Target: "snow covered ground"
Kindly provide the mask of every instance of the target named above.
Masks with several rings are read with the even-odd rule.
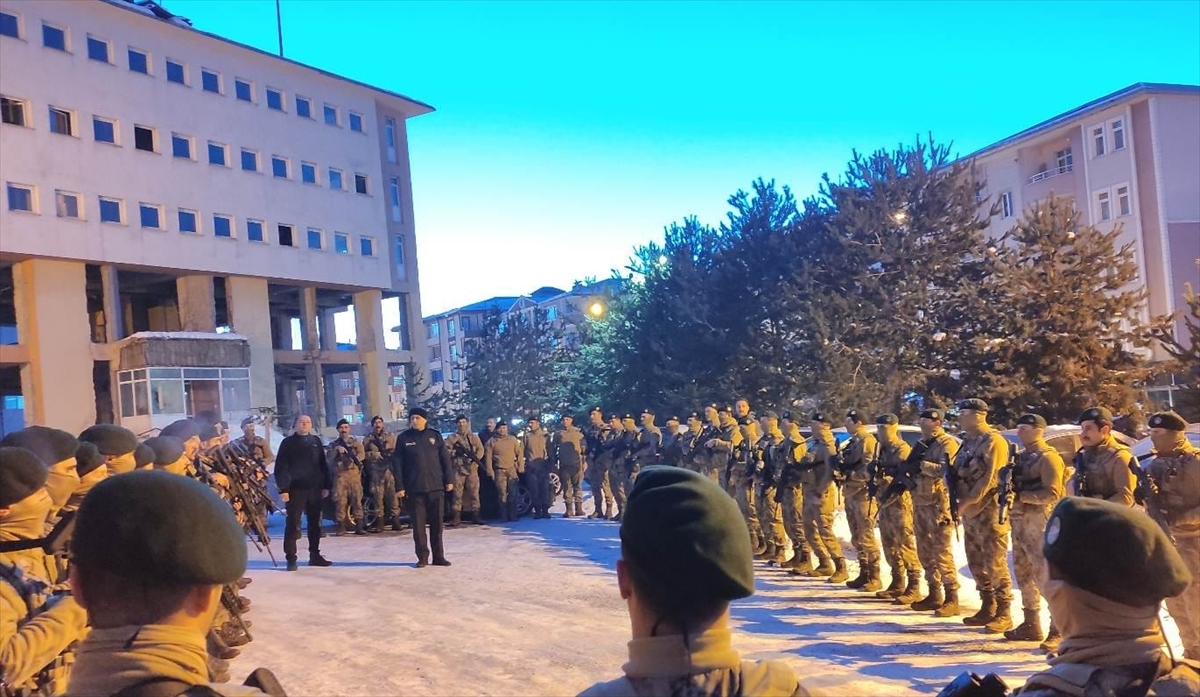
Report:
[[[295,574],[273,569],[265,553],[251,552],[250,573],[255,581],[244,593],[252,599],[253,640],[233,664],[235,682],[260,665],[272,669],[293,696],[444,695],[572,695],[594,682],[619,676],[629,632],[627,615],[616,589],[614,563],[619,553],[618,523],[561,518],[561,503],[553,519],[446,530],[446,550],[453,567],[416,569],[410,532],[324,538],[321,549],[336,565],[327,569],[309,568],[303,564]],[[959,618],[936,619],[818,579],[799,579],[759,563],[757,595],[734,604],[735,646],[748,658],[783,658],[795,667],[806,685],[829,695],[933,695],[963,670],[996,671],[1014,687],[1046,663],[1033,644],[1013,644],[980,629],[964,627]],[[970,615],[979,605],[960,544],[957,551],[965,604]],[[272,519],[273,550],[282,563],[282,516]],[[849,532],[839,512],[838,533],[848,551]],[[1176,632],[1168,617],[1168,632],[1177,643]]]

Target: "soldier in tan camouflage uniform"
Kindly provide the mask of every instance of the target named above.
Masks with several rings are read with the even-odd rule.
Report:
[[[921,413],[922,446],[910,455],[910,461],[919,456],[919,462],[905,463],[915,466],[914,485],[912,492],[914,515],[914,531],[918,556],[924,569],[930,592],[926,597],[910,605],[912,610],[934,610],[936,616],[947,617],[959,614],[957,567],[953,558],[952,535],[954,524],[950,514],[948,493],[945,483],[945,457],[954,458],[959,444],[943,429],[943,413],[937,409],[928,409]]]
[[[731,484],[730,471],[735,449],[740,445],[743,438],[742,430],[733,414],[732,408],[728,406],[723,406],[719,408],[713,408],[717,418],[716,435],[704,443],[710,454],[711,465],[717,472],[718,482],[731,496],[736,498],[736,488]],[[710,412],[706,408],[706,417]]]
[[[806,536],[819,565],[805,575],[812,577],[829,577],[828,583],[838,583],[846,581],[848,577],[840,542],[833,531],[833,521],[836,504],[836,494],[833,476],[833,468],[837,452],[837,447],[829,418],[818,412],[813,414],[810,420],[813,435],[812,462],[805,470],[801,478],[803,490],[803,502],[802,515]]]
[[[785,440],[778,449],[776,498],[779,502],[784,529],[791,542],[793,554],[787,565],[791,575],[802,575],[812,570],[811,551],[805,532],[802,515],[803,497],[801,482],[803,472],[800,467],[807,455],[807,445],[797,422],[793,420],[790,412],[785,411],[781,416],[781,427]]]
[[[525,479],[531,502],[531,514],[534,519],[550,518],[549,509],[553,501],[550,482],[550,472],[552,465],[552,449],[550,443],[551,436],[541,425],[540,417],[532,416],[528,419],[526,432],[522,438],[523,456],[527,473]],[[568,502],[566,517],[570,517],[571,508]]]
[[[1083,447],[1076,454],[1074,462],[1075,472],[1068,486],[1070,495],[1100,498],[1130,506],[1134,506],[1134,491],[1137,485],[1136,477],[1130,465],[1133,460],[1133,454],[1112,435],[1113,416],[1109,410],[1103,407],[1093,407],[1084,411],[1076,421],[1081,428],[1080,439]]]
[[[768,547],[758,519],[755,485],[755,475],[763,464],[760,446],[761,434],[756,421],[747,417],[739,424],[741,441],[734,449],[729,471],[729,489],[734,492],[733,496],[746,522],[756,556],[762,555]]]
[[[1175,412],[1158,412],[1149,419],[1150,437],[1154,446],[1155,457],[1146,468],[1148,490],[1144,492],[1147,510],[1173,540],[1176,548],[1193,579],[1181,595],[1165,599],[1168,610],[1178,626],[1186,658],[1200,662],[1200,451],[1185,437],[1186,421]]]
[[[891,583],[887,588],[876,593],[876,597],[907,600],[910,604],[920,598],[921,566],[917,555],[913,519],[912,493],[905,490],[880,503],[878,514],[878,523],[883,554],[891,570]],[[878,487],[881,492],[887,490],[898,474],[902,463],[910,456],[911,448],[899,435],[898,420],[895,414],[885,413],[876,418],[876,435],[880,446]]]
[[[371,421],[372,431],[364,438],[363,445],[369,485],[375,508],[375,521],[368,532],[381,533],[386,522],[395,530],[400,530],[399,513],[399,499],[391,466],[391,461],[396,445],[396,436],[385,429],[384,422],[380,416],[374,416]]]
[[[334,536],[342,536],[350,527],[348,517],[354,520],[354,535],[366,535],[362,503],[363,494],[362,479],[362,468],[365,452],[361,442],[350,434],[350,423],[343,418],[337,425],[338,437],[327,446],[327,458],[334,476],[334,487],[333,496],[335,509],[336,527]]]
[[[594,511],[588,518],[593,519],[606,519],[605,508],[609,517],[612,513],[613,495],[609,479],[609,469],[611,465],[611,454],[605,446],[609,438],[610,429],[603,419],[602,409],[598,406],[592,408],[589,414],[589,423],[584,430],[586,449],[586,462],[585,475],[592,493],[594,507]]]
[[[233,441],[239,450],[243,451],[263,467],[269,467],[274,461],[275,457],[266,438],[256,435],[256,423],[254,417],[247,417],[240,422],[243,433],[242,437]]]
[[[847,587],[869,592],[879,591],[881,587],[879,569],[880,547],[875,535],[876,514],[875,501],[871,493],[871,478],[874,474],[878,449],[878,444],[874,435],[866,429],[864,416],[852,408],[845,416],[844,425],[850,437],[839,455],[839,471],[845,479],[843,487],[845,512],[850,529],[852,545],[856,552],[859,569],[858,575],[846,583]]]
[[[446,439],[445,444],[450,453],[455,470],[456,484],[453,493],[451,527],[460,524],[465,511],[467,519],[477,525],[484,525],[480,511],[480,469],[485,453],[485,448],[479,436],[472,432],[468,418],[464,414],[456,417],[456,432]]]
[[[1022,599],[1024,620],[1022,624],[1005,633],[1005,638],[1013,641],[1041,641],[1045,638],[1041,628],[1041,585],[1046,576],[1045,558],[1042,553],[1046,525],[1055,506],[1064,494],[1064,464],[1059,453],[1044,440],[1045,419],[1038,414],[1024,414],[1018,421],[1017,432],[1024,448],[1018,455],[1011,474],[1014,497],[1011,506],[1013,564]]]
[[[583,500],[582,483],[585,466],[586,443],[583,432],[573,425],[573,414],[562,414],[561,419],[561,429],[554,434],[551,443],[551,459],[558,470],[563,486],[563,493],[566,513],[579,517],[583,516]]]
[[[507,422],[501,421],[497,423],[495,434],[485,444],[485,457],[484,464],[486,474],[495,481],[498,494],[500,512],[505,522],[515,521],[517,517],[517,496],[519,477],[525,470],[524,452],[521,442],[510,434]]]
[[[788,539],[784,524],[781,504],[778,499],[778,475],[781,468],[780,462],[786,458],[785,451],[790,449],[780,428],[778,414],[769,410],[759,420],[763,435],[759,442],[764,466],[755,474],[757,512],[761,533],[765,536],[767,548],[761,557],[772,565],[783,566],[787,560]]]

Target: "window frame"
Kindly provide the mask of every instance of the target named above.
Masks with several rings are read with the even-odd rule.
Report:
[[[323,116],[322,121],[325,125],[336,127],[341,127],[340,109],[335,105],[327,103],[323,103],[323,107],[322,112]],[[333,120],[331,124],[330,120],[330,112],[332,111]]]
[[[361,195],[370,195],[369,176],[363,173],[354,173],[354,188],[355,192]]]
[[[1002,209],[1001,214],[1003,219],[1008,219],[1015,216],[1015,208],[1012,190],[1001,192],[1000,198]]]
[[[1094,191],[1093,193],[1094,211],[1097,222],[1108,222],[1114,219],[1113,211],[1114,213],[1112,194],[1109,188],[1105,188]],[[1106,216],[1104,212],[1107,205],[1108,215]]]
[[[215,238],[232,240],[236,238],[236,226],[234,216],[227,214],[214,213],[212,216],[213,224],[213,235]],[[224,221],[227,225],[227,234],[221,235],[219,221]]]
[[[1089,139],[1090,143],[1089,152],[1092,160],[1103,156],[1109,153],[1108,145],[1107,130],[1105,124],[1101,123],[1089,126]]]
[[[0,9],[0,15],[4,15],[12,18],[12,24],[15,28],[15,34],[0,31],[0,36],[6,36],[20,40],[24,40],[24,32],[23,19],[22,15],[6,8]]]
[[[405,235],[394,235],[393,253],[394,252],[396,266],[398,271],[406,270],[406,254]]]
[[[363,115],[357,112],[348,110],[347,113],[347,123],[350,131],[358,133],[365,133],[365,124]],[[356,119],[358,124],[358,128],[354,128]]]
[[[78,130],[76,120],[76,116],[75,111],[59,107],[52,104],[48,106],[48,112],[50,117],[49,131],[54,134],[72,137],[78,137]],[[55,129],[55,123],[54,116],[56,112],[61,115],[65,116],[67,131],[63,132]]]
[[[306,243],[305,248],[314,251],[324,251],[325,249],[324,229],[309,227],[306,230]],[[314,234],[315,232],[318,244],[317,246],[313,246]]]
[[[202,67],[200,70],[201,74],[201,85],[202,91],[219,95],[224,95],[223,86],[222,74],[218,71]],[[208,89],[206,82],[207,76],[212,76],[215,80],[215,89]]]
[[[327,182],[328,180],[330,190],[345,191],[344,171],[338,168],[327,167]],[[337,185],[335,187],[333,180],[335,172],[339,180]]]
[[[88,60],[113,65],[112,46],[110,41],[87,33],[85,41]],[[97,58],[93,55],[92,49],[95,44],[103,45],[105,51],[105,55],[103,59]]]
[[[42,20],[42,47],[70,54],[71,52],[70,47],[71,45],[69,32],[69,28],[63,27],[51,22]],[[47,29],[51,29],[60,33],[62,37],[62,46],[55,46],[47,43]]]
[[[385,143],[387,159],[389,162],[394,164],[398,162],[397,135],[397,121],[392,117],[385,117]]]
[[[393,222],[399,223],[403,223],[402,197],[399,177],[389,177],[389,205],[391,209],[391,217]]]
[[[249,242],[260,243],[267,243],[267,238],[265,231],[265,221],[257,219],[251,219],[249,217],[246,221],[246,238]],[[252,225],[257,226],[258,230],[257,240],[251,230]]]
[[[37,186],[24,184],[17,182],[5,182],[6,210],[10,212],[38,215],[39,211],[37,190]],[[15,208],[13,205],[12,190],[19,190],[25,192],[28,197],[29,208]]]
[[[252,104],[256,103],[255,96],[255,87],[253,81],[235,76],[234,80],[235,84],[235,100]],[[248,97],[242,97],[242,88],[244,85],[248,93]]]
[[[272,177],[278,179],[291,180],[291,173],[290,160],[283,156],[271,155],[271,161]],[[281,175],[277,173],[276,168],[277,162],[282,162],[284,173]]]
[[[240,164],[241,171],[247,171],[262,174],[261,164],[261,160],[259,151],[243,147],[240,150],[239,164]],[[251,169],[245,167],[245,159],[247,154],[252,155],[254,160],[254,167]]]
[[[115,197],[105,196],[98,196],[98,213],[99,221],[104,224],[125,225],[126,223],[125,204],[123,199]],[[117,220],[106,220],[104,211],[106,203],[115,204],[117,208]]]
[[[349,233],[334,231],[333,236],[333,246],[331,251],[339,255],[350,255],[350,238]]]
[[[1132,187],[1128,182],[1121,182],[1112,187],[1113,192],[1112,197],[1114,201],[1113,212],[1115,218],[1125,217],[1133,215],[1133,210]],[[1124,195],[1120,194],[1122,189],[1124,190]]]
[[[178,232],[183,234],[200,236],[201,234],[200,214],[197,210],[177,207],[177,220]],[[184,230],[184,214],[191,215],[193,230]]]
[[[297,248],[296,244],[295,225],[288,223],[277,223],[277,241],[279,246],[289,247],[295,249]],[[290,244],[284,244],[284,231],[285,227],[287,231],[287,236],[290,241]]]
[[[225,168],[230,168],[229,147],[227,144],[214,141],[208,141],[206,149],[208,164]],[[212,157],[214,152],[214,146],[221,154],[221,162],[214,162]]]
[[[319,171],[319,167],[316,163],[301,161],[301,176],[300,181],[305,184],[312,185],[319,185],[318,179]],[[311,180],[306,177],[306,171],[311,173]]]
[[[267,86],[264,87],[265,101],[268,109],[283,113],[287,113],[286,106],[286,96],[283,90]],[[278,97],[278,106],[271,106],[271,95],[274,94]]]
[[[139,202],[139,224],[142,229],[165,231],[165,217],[163,205],[143,202]],[[147,225],[144,217],[147,211],[152,211],[156,217],[156,225]]]
[[[374,236],[363,235],[359,235],[359,255],[368,258],[373,258],[376,256],[375,249],[376,249]]]
[[[1127,136],[1125,124],[1125,117],[1123,116],[1109,120],[1108,126],[1111,143],[1111,148],[1110,152],[1118,152],[1126,149],[1127,145]],[[1118,146],[1118,139],[1120,142]]]
[[[55,207],[56,217],[63,219],[85,221],[84,202],[83,195],[77,192],[55,189]],[[59,204],[68,197],[73,198],[75,202],[76,212],[76,216],[64,215],[62,212],[63,208]]]
[[[184,159],[192,161],[196,161],[196,152],[194,138],[188,135],[172,132],[171,137],[171,154],[174,159]],[[188,154],[185,156],[177,155],[176,146],[178,140],[187,144]]]
[[[315,120],[313,113],[313,100],[309,98],[298,94],[294,96],[295,106],[295,110],[297,117]],[[307,111],[307,113],[302,114],[300,104],[303,103],[306,105],[303,111]]]
[[[135,150],[157,154],[159,143],[157,136],[157,130],[153,127],[140,124],[134,124],[134,142]],[[141,148],[138,144],[138,131],[148,133],[150,137],[150,149]]]
[[[164,58],[164,77],[168,83],[189,87],[188,74],[186,62],[171,58]],[[173,80],[171,77],[171,65],[179,66],[182,76],[182,81]]]
[[[126,54],[128,71],[149,76],[153,75],[152,70],[153,61],[151,53],[145,50],[127,45],[127,50]],[[134,54],[140,56],[143,64],[144,70],[139,70],[135,68],[131,59]]]
[[[9,104],[9,113],[11,113],[14,106],[19,107],[20,111],[20,123],[6,120],[0,121],[0,123],[7,125],[25,128],[32,128],[30,121],[30,102],[25,99],[4,95],[0,95],[0,99]]]

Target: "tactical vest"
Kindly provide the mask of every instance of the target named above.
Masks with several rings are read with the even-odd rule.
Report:
[[[0,697],[47,697],[61,694],[65,692],[71,666],[74,662],[78,642],[73,642],[49,664],[44,667],[27,682],[21,685],[10,685],[4,675],[0,675]],[[0,581],[11,586],[21,598],[25,606],[24,617],[18,621],[18,628],[32,620],[46,608],[46,602],[51,594],[49,584],[26,577],[19,567],[14,564],[0,562]]]

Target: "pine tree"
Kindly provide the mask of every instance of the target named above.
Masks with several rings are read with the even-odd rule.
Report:
[[[561,338],[542,310],[532,309],[504,314],[492,313],[484,319],[482,336],[472,342],[466,360],[467,399],[473,415],[526,418],[552,411],[558,406],[556,398],[558,375],[556,354]]]
[[[1200,295],[1195,292],[1190,284],[1185,283],[1185,291],[1183,295],[1187,308],[1181,311],[1182,332],[1178,331],[1180,325],[1175,322],[1168,322],[1152,330],[1152,335],[1173,359],[1169,362],[1157,368],[1157,375],[1168,378],[1172,377],[1183,384],[1183,389],[1178,392],[1175,401],[1175,410],[1192,422],[1200,421]]]

